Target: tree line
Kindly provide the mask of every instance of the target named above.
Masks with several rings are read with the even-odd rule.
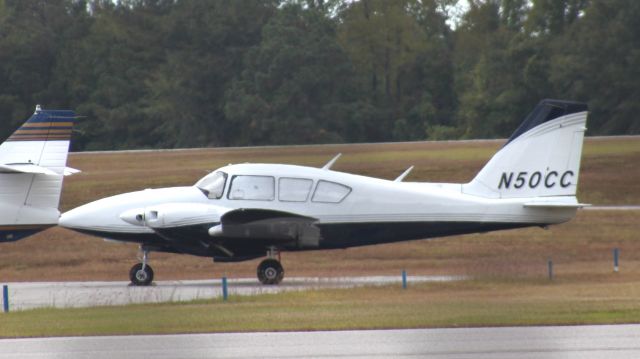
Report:
[[[81,115],[74,138],[74,150],[358,142],[507,137],[542,98],[557,98],[588,102],[591,111],[588,135],[640,134],[640,1],[630,0],[469,0],[464,8],[455,0],[9,0],[0,0],[0,133],[5,139],[40,103],[46,108],[69,108]]]

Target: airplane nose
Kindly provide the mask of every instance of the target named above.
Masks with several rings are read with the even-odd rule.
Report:
[[[62,214],[59,219],[58,225],[70,229],[90,229],[94,227],[100,226],[100,222],[104,221],[105,215],[110,212],[109,207],[102,203],[94,202],[73,209]]]
[[[83,223],[87,222],[82,218],[84,217],[78,210],[78,208],[71,210],[64,213],[60,216],[58,223],[59,226],[67,228],[74,228],[81,227]]]

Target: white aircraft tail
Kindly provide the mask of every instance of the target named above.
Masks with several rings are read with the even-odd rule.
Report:
[[[470,183],[463,185],[462,189],[464,193],[491,198],[519,198],[548,197],[535,203],[555,205],[571,202],[553,202],[551,197],[562,199],[572,198],[575,203],[584,134],[586,130],[587,104],[556,100],[543,100],[533,110],[500,150],[492,158]]]
[[[15,240],[57,223],[59,216],[58,208],[64,175],[78,172],[66,166],[72,128],[76,116],[73,111],[59,110],[43,110],[38,106],[34,114],[0,146],[0,241]]]

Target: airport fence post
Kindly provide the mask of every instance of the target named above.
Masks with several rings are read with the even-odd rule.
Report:
[[[619,270],[619,248],[614,248],[613,252],[614,266],[614,272],[616,272],[616,274]]]
[[[402,273],[402,285],[403,289],[407,289],[407,275],[406,270],[403,270]]]
[[[228,293],[227,278],[225,275],[222,279],[223,300],[224,301],[226,302],[228,298]]]
[[[548,259],[548,274],[549,280],[553,280],[553,263],[551,259]]]
[[[8,285],[3,285],[3,311],[4,313],[8,313],[9,311],[9,300]]]

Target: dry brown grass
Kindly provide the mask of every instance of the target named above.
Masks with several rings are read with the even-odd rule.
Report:
[[[573,221],[545,230],[534,228],[341,250],[282,254],[287,276],[324,276],[396,274],[405,268],[411,274],[462,274],[506,279],[526,279],[545,278],[547,258],[554,259],[558,279],[603,276],[611,273],[611,249],[616,246],[622,249],[623,271],[614,280],[631,280],[640,274],[640,245],[637,238],[640,211],[582,211]],[[251,162],[286,163],[321,166],[338,152],[345,154],[334,167],[338,170],[393,179],[411,164],[417,167],[407,180],[460,182],[469,181],[501,144],[498,140],[486,142],[446,142],[265,148],[209,149],[161,152],[113,153],[80,153],[70,155],[70,166],[82,169],[83,173],[70,177],[65,184],[62,205],[63,210],[109,195],[151,187],[191,185],[208,171],[228,163]],[[25,240],[0,245],[0,281],[126,280],[129,267],[136,262],[136,246],[109,243],[59,228],[53,228]],[[636,183],[640,175],[640,141],[633,138],[586,141],[580,182],[580,200],[597,204],[640,204],[640,186]],[[254,276],[258,260],[232,264],[214,264],[207,258],[154,253],[151,258],[158,279],[187,279]]]
[[[81,174],[68,178],[65,184],[61,209],[66,210],[99,198],[119,193],[147,188],[193,184],[209,171],[230,163],[287,163],[314,166],[321,166],[340,151],[344,156],[333,166],[336,170],[391,179],[396,177],[412,164],[416,166],[406,181],[455,182],[465,182],[470,180],[502,144],[502,141],[482,141],[478,142],[430,142],[279,147],[245,148],[220,148],[157,152],[111,153],[72,153],[69,160],[70,166],[84,170]],[[587,139],[583,156],[578,198],[583,202],[597,204],[640,204],[640,187],[636,181],[640,176],[640,138],[610,138],[606,139]]]

